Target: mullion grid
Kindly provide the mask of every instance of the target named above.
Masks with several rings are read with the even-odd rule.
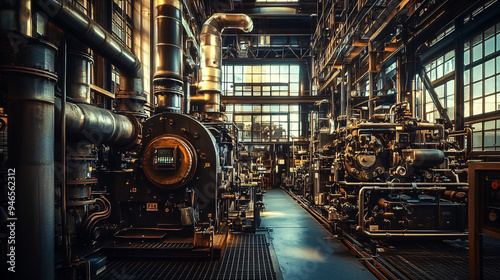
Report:
[[[478,116],[500,110],[500,23],[497,23],[469,39],[464,42],[464,117]],[[500,120],[491,120],[487,121],[480,121],[472,124],[473,130],[473,149],[485,151],[500,150]]]
[[[300,114],[298,104],[235,104],[229,104],[226,109],[226,115],[228,115],[228,120],[235,122],[239,130],[239,136],[240,141],[251,142],[279,142],[290,141],[291,137],[295,137],[300,136],[300,123],[299,118]]]

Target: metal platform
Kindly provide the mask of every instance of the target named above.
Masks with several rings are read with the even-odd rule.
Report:
[[[277,279],[276,273],[273,267],[269,245],[265,234],[232,234],[229,238],[227,247],[222,258],[218,261],[164,261],[143,259],[141,260],[115,260],[109,261],[105,270],[98,275],[96,279],[108,280],[115,279],[119,280],[138,279],[235,279],[249,280],[252,279],[272,280]]]
[[[454,241],[444,240],[446,241],[424,242],[410,242],[394,244],[388,248],[382,248],[382,252],[379,252],[380,258],[386,261],[400,271],[410,279],[424,280],[431,279],[469,279],[469,266],[468,245],[467,241],[453,240]],[[500,260],[500,240],[484,236],[484,279],[498,279],[500,272],[500,268],[498,264]]]

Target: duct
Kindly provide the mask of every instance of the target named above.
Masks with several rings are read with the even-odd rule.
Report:
[[[155,31],[154,35],[155,53],[155,71],[153,80],[154,94],[157,98],[157,105],[155,109],[155,113],[168,112],[181,112],[181,100],[183,96],[183,50],[182,3],[178,0],[155,0]]]
[[[203,25],[200,38],[201,42],[201,69],[200,67],[201,77],[199,88],[200,96],[191,97],[191,101],[197,101],[203,104],[204,108],[200,108],[205,112],[220,112],[220,101],[222,70],[221,71],[222,61],[222,41],[221,34],[226,29],[239,29],[245,32],[251,32],[253,29],[253,23],[250,17],[244,14],[230,14],[216,13],[209,18]]]
[[[146,102],[146,96],[143,92],[142,67],[138,58],[110,34],[79,9],[66,0],[41,0],[36,3],[57,26],[79,39],[83,43],[107,59],[120,70],[120,91],[116,96],[117,108],[122,112],[133,113],[139,117],[145,117],[143,106]],[[142,110],[137,108],[142,106]]]
[[[2,33],[0,43],[0,84],[5,87],[7,93],[8,135],[8,163],[9,171],[5,178],[10,175],[9,182],[15,181],[16,198],[15,217],[23,217],[17,220],[8,222],[15,224],[16,240],[15,249],[16,271],[16,279],[54,279],[54,230],[55,226],[54,205],[54,103],[54,91],[57,77],[54,73],[54,64],[56,52],[56,47],[50,43],[40,40],[16,34],[23,43],[18,45],[11,45],[7,38],[9,33]]]
[[[127,115],[115,114],[105,109],[85,104],[76,104],[67,102],[66,107],[66,130],[72,141],[79,140],[87,140],[91,143],[97,145],[101,144],[114,146],[123,149],[127,149],[138,143],[140,136],[140,125],[136,118]],[[61,110],[61,103],[60,99],[55,99],[55,107],[58,114]]]

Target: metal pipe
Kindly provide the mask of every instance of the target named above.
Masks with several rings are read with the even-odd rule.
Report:
[[[346,86],[344,81],[345,75],[345,66],[346,68],[345,64],[341,69],[341,75],[340,73],[341,79],[340,77],[341,82],[340,99],[340,115],[342,116],[346,116],[346,98],[347,100],[346,91]],[[332,102],[332,107],[335,107],[333,103]],[[347,125],[347,120],[346,122],[346,127]]]
[[[61,175],[61,220],[64,249],[65,265],[68,269],[70,267],[71,259],[71,240],[68,229],[67,222],[67,196],[66,173],[66,111],[65,107],[67,103],[66,96],[67,98],[67,85],[68,75],[67,66],[68,60],[67,43],[68,42],[64,41],[63,46],[63,63],[64,70],[63,68],[62,96],[61,100],[62,108],[60,112],[61,124],[59,127],[61,128],[60,152],[61,170],[62,174]]]
[[[341,181],[337,182],[341,185],[352,186],[358,186],[362,187],[367,186],[379,186],[377,187],[384,186],[390,187],[399,186],[417,187],[422,186],[454,186],[463,188],[468,186],[468,183],[448,183],[444,182],[428,183],[421,183],[423,182],[415,183],[404,183],[382,182],[377,183],[373,182],[352,182]]]
[[[2,19],[0,22],[0,29],[7,30],[13,30],[17,31],[21,34],[27,36],[32,36],[32,7],[31,0],[19,0],[15,1],[11,0],[0,0],[0,18]],[[12,40],[17,38],[8,37]],[[13,34],[9,35],[12,36]]]
[[[54,179],[55,170],[54,163],[54,92],[56,80],[54,62],[57,49],[53,44],[34,38],[18,35],[22,43],[18,45],[11,45],[7,37],[9,33],[2,33],[0,43],[0,79],[6,90],[8,103],[7,112],[9,120],[8,131],[8,166],[14,182],[16,194],[14,215],[20,219],[8,221],[15,224],[16,238],[15,252],[16,266],[16,279],[54,279],[54,239],[55,217],[54,204],[55,200]]]
[[[349,64],[345,66],[347,66],[347,84],[346,103],[347,101],[346,108],[346,127],[349,127],[351,120],[351,102],[352,96],[351,98],[352,84],[352,72],[351,65]]]
[[[200,69],[201,75],[201,79],[199,85],[199,91],[204,97],[191,97],[191,101],[202,101],[203,107],[202,112],[220,112],[220,98],[222,78],[222,39],[221,34],[226,29],[239,29],[245,32],[251,32],[253,29],[253,22],[251,18],[244,14],[232,14],[216,13],[209,18],[204,24],[202,28],[200,37],[201,55],[201,65]]]
[[[76,104],[67,102],[66,107],[66,130],[68,135],[71,135],[72,141],[79,140],[87,140],[91,143],[96,145],[103,144],[118,147],[123,149],[127,149],[138,143],[141,131],[139,122],[135,117],[126,115],[115,114],[107,110],[90,105],[84,104]],[[61,112],[61,99],[56,99],[55,104],[56,112]]]
[[[444,139],[445,138],[444,127],[442,124],[432,123],[425,123],[419,122],[417,126],[417,130],[435,130],[437,129],[439,131],[440,139]]]
[[[376,64],[376,58],[377,54],[373,48],[373,42],[369,41],[368,45],[369,57],[369,97],[368,101],[369,117],[370,118],[373,116],[374,112],[374,91],[375,75],[377,67]]]
[[[72,51],[68,51],[67,64],[69,64],[69,68],[65,63],[64,67],[67,68],[66,76],[64,81],[68,83],[68,87],[67,96],[74,100],[81,102],[90,103],[90,68],[93,61],[92,57],[88,53]]]
[[[362,187],[359,192],[358,205],[358,225],[357,230],[362,234],[372,237],[430,237],[434,236],[445,237],[460,237],[468,234],[465,232],[454,232],[441,230],[422,232],[424,231],[410,231],[404,230],[398,231],[394,230],[382,232],[373,233],[365,230],[364,225],[364,207],[365,202],[364,195],[366,190],[411,190],[415,189],[422,190],[446,190],[446,187],[416,187],[412,188],[382,187],[373,186],[369,187]]]
[[[82,11],[66,0],[41,0],[36,3],[57,26],[69,33],[78,39],[83,43],[107,59],[120,70],[120,90],[116,96],[117,107],[120,112],[124,112],[131,113],[140,117],[145,117],[144,106],[146,102],[146,96],[143,92],[142,66],[138,58],[109,33]]]
[[[184,79],[184,91],[183,106],[183,110],[182,108],[183,113],[188,114],[190,113],[190,92],[191,82],[191,78],[190,76],[186,76]]]
[[[168,112],[181,112],[181,100],[183,96],[183,48],[182,3],[178,0],[155,0],[155,28],[154,32],[155,58],[155,71],[153,80],[154,94],[157,98],[158,103],[155,109],[155,113]]]

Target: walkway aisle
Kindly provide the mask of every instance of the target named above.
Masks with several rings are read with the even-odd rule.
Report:
[[[325,279],[375,279],[373,275],[351,254],[345,246],[335,239],[307,212],[282,190],[268,190],[264,198],[266,210],[262,215],[262,227],[271,228],[270,235],[282,272],[284,280]]]

